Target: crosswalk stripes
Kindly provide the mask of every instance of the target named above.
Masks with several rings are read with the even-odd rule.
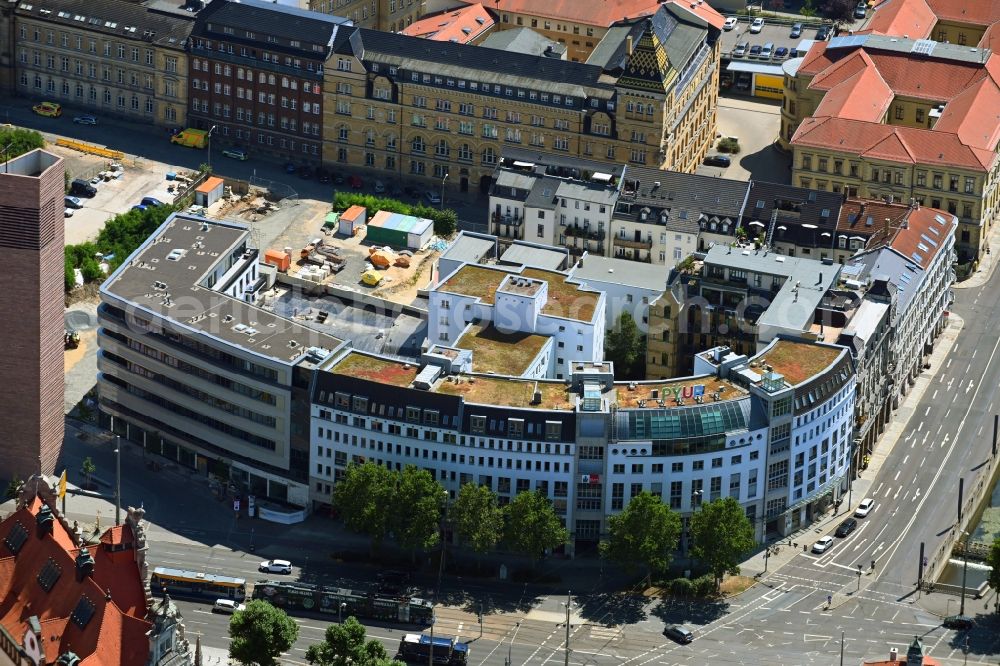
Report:
[[[613,627],[595,626],[590,628],[590,638],[594,639],[609,640],[621,640],[622,637],[621,628],[617,626]]]

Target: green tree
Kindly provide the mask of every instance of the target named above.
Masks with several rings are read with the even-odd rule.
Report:
[[[76,280],[74,271],[75,267],[68,253],[65,257],[64,270],[64,288],[67,293],[71,291],[76,285]]]
[[[608,518],[609,539],[600,543],[601,555],[624,566],[630,572],[644,565],[648,577],[654,572],[664,572],[670,564],[672,554],[677,546],[681,531],[681,520],[679,515],[668,507],[660,498],[645,490],[632,498],[622,513]]]
[[[81,468],[85,476],[86,483],[88,488],[91,486],[91,477],[97,470],[96,466],[88,455],[83,461]]]
[[[263,600],[253,600],[246,604],[246,609],[233,614],[229,626],[230,645],[229,656],[245,666],[277,666],[279,656],[290,649],[298,638],[299,626],[284,611]]]
[[[5,499],[9,500],[18,498],[23,481],[15,475],[9,482],[5,492]]]
[[[987,558],[987,564],[992,568],[988,580],[990,586],[996,595],[1000,595],[1000,536],[994,538],[994,540]],[[1000,603],[996,603],[995,610],[1000,614]]]
[[[315,666],[404,666],[401,662],[390,659],[383,644],[377,639],[366,640],[366,629],[354,616],[346,618],[343,624],[333,624],[327,627],[323,642],[309,646],[306,653],[306,661]]]
[[[371,537],[373,549],[378,549],[390,528],[390,512],[392,508],[397,476],[386,467],[368,461],[360,465],[352,463],[345,471],[344,478],[334,486],[333,503],[341,513],[346,526],[357,532],[367,534]]]
[[[445,500],[445,489],[427,470],[408,465],[398,477],[395,490],[391,497],[390,526],[397,542],[400,546],[413,551],[430,548],[438,543],[440,536],[439,529],[442,507]]]
[[[3,159],[11,160],[21,155],[31,151],[45,146],[45,141],[42,135],[35,131],[22,128],[8,127],[6,128],[0,128],[0,147],[5,148]]]
[[[605,344],[605,358],[615,364],[616,375],[621,379],[640,379],[644,376],[645,343],[633,317],[627,312],[622,312],[616,328],[607,333]]]
[[[706,504],[691,516],[691,536],[693,541],[692,554],[708,567],[714,578],[717,588],[725,574],[736,575],[739,571],[738,565],[742,557],[754,547],[754,528],[740,504],[733,497],[725,497]]]
[[[504,509],[505,524],[503,541],[508,548],[531,559],[533,567],[545,549],[555,548],[566,543],[569,537],[567,530],[563,528],[548,498],[539,491],[518,493]]]
[[[821,10],[824,16],[834,21],[837,25],[841,25],[854,22],[855,18],[853,13],[858,3],[853,0],[823,0],[821,6]]]
[[[482,554],[487,553],[495,547],[503,535],[503,512],[499,506],[496,494],[487,486],[468,483],[461,487],[451,513],[459,538],[475,552]]]

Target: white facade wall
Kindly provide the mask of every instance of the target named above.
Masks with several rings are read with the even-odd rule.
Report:
[[[764,481],[768,428],[729,434],[726,448],[715,452],[672,456],[651,456],[651,441],[618,441],[608,446],[608,473],[605,488],[605,506],[611,514],[621,510],[638,491],[647,490],[660,495],[664,502],[682,514],[688,515],[703,503],[720,497],[733,496],[745,507],[760,505],[763,498]],[[616,484],[622,484],[623,495],[621,503],[616,501]],[[713,482],[718,484],[718,492],[713,492]],[[700,489],[702,493],[699,498],[694,492]],[[679,487],[680,495],[675,494]]]
[[[843,386],[831,397],[808,412],[794,417],[791,432],[791,455],[789,461],[789,481],[788,506],[792,506],[820,493],[826,488],[839,482],[847,473],[851,456],[851,443],[853,439],[853,422],[855,394],[855,379],[852,374],[851,380]]]

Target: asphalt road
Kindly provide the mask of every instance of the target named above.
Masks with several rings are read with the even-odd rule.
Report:
[[[285,172],[284,165],[253,158],[246,161],[233,160],[222,155],[222,144],[217,139],[211,149],[210,160],[208,152],[171,144],[166,129],[98,116],[97,126],[79,125],[72,122],[73,116],[82,113],[92,114],[90,110],[72,108],[64,105],[62,118],[40,117],[31,111],[31,107],[37,100],[13,97],[0,106],[0,116],[4,122],[37,130],[51,137],[60,136],[105,146],[145,159],[196,170],[203,163],[210,161],[215,174],[245,180],[255,177],[263,181],[272,181],[292,189],[299,198],[331,201],[336,187],[330,184],[321,184],[314,180],[305,180]],[[462,193],[446,188],[444,205],[455,210],[460,220],[466,221],[469,228],[487,221],[488,198],[475,192]],[[381,178],[386,185],[413,185],[422,192],[431,189],[440,194],[440,184],[430,180],[400,181],[396,174]],[[365,192],[373,192],[374,179],[359,172],[363,179]],[[403,199],[413,203],[417,200],[403,195]],[[351,172],[336,170],[348,177]]]

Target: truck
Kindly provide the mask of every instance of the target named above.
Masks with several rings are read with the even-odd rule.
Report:
[[[201,149],[206,147],[208,140],[208,131],[190,128],[187,128],[170,137],[171,143],[179,144],[184,146]]]

